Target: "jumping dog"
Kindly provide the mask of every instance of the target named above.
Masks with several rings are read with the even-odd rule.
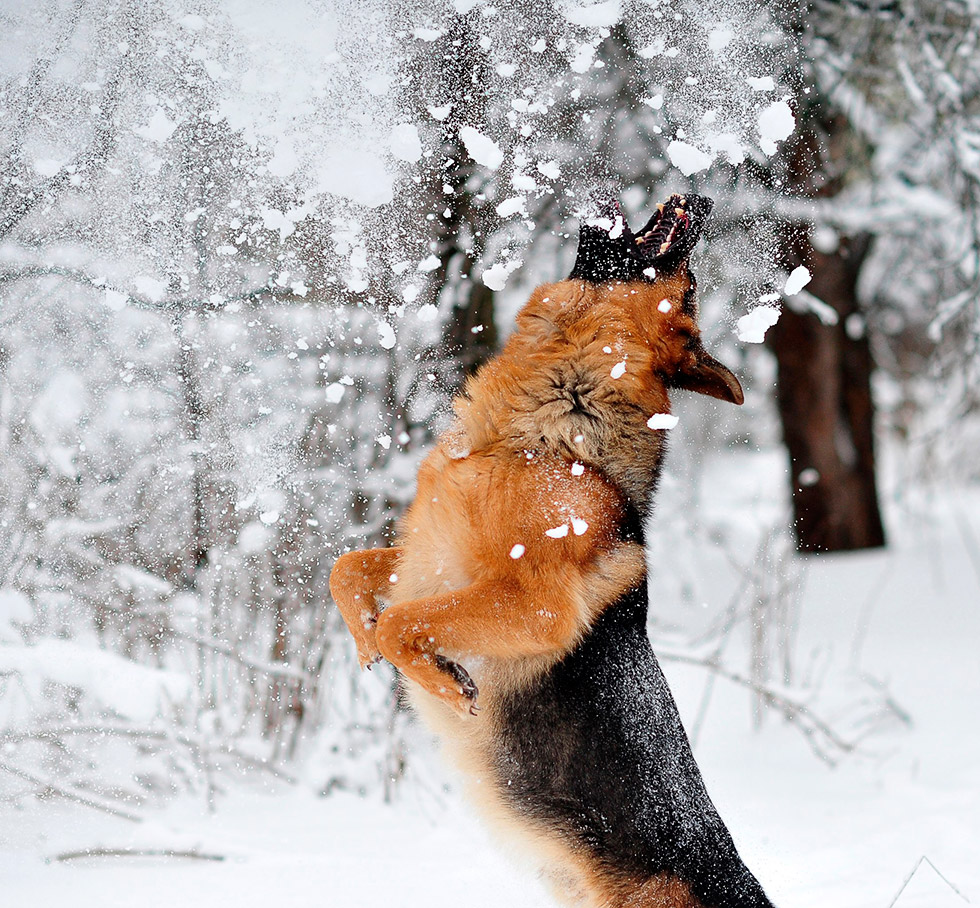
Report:
[[[556,894],[570,904],[608,908],[772,908],[761,887],[742,862],[705,789],[669,690],[647,638],[644,524],[661,469],[671,389],[683,388],[741,405],[743,392],[734,374],[706,352],[700,339],[695,279],[687,263],[713,204],[706,197],[674,195],[634,235],[616,203],[582,225],[576,262],[568,279],[538,287],[517,316],[516,329],[501,353],[475,373],[454,405],[455,420],[419,469],[417,491],[393,548],[346,553],[331,571],[330,590],[356,643],[362,667],[384,658],[401,672],[412,704],[440,737],[468,780],[470,792],[508,836],[532,846]]]

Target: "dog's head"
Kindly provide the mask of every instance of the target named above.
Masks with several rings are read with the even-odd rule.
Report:
[[[668,386],[688,389],[740,405],[745,398],[735,374],[708,354],[701,341],[695,278],[689,267],[689,258],[702,233],[713,204],[711,199],[694,195],[674,195],[660,206],[642,229],[635,233],[630,229],[618,203],[612,201],[603,206],[600,215],[582,222],[576,263],[568,279],[602,287],[602,296],[628,310],[632,320],[649,340],[655,339],[661,348],[661,370]]]

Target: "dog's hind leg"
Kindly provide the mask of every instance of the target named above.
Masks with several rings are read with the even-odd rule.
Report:
[[[336,603],[346,624],[356,643],[359,662],[362,668],[369,666],[381,658],[376,639],[376,629],[379,613],[377,597],[389,588],[401,551],[400,546],[381,549],[356,551],[345,554],[336,563],[330,574],[329,583],[331,595]]]

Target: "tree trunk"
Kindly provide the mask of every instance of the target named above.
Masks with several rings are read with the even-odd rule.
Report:
[[[857,291],[859,274],[870,248],[870,236],[841,236],[836,250],[819,252],[810,241],[811,225],[805,222],[786,223],[782,264],[789,270],[805,264],[813,277],[805,292],[819,301],[807,306],[805,294],[790,298],[767,340],[778,362],[777,402],[790,461],[794,528],[799,551],[828,552],[880,547],[885,544],[875,482],[874,413],[871,380],[874,365],[865,321],[860,308]],[[840,193],[853,162],[867,157],[862,142],[842,113],[833,113],[825,100],[802,106],[798,113],[805,124],[785,159],[787,188],[799,196],[826,201]],[[830,308],[819,313],[820,302]]]
[[[865,323],[858,304],[856,288],[860,267],[867,250],[868,240],[843,240],[835,253],[819,253],[806,241],[798,244],[787,264],[791,267],[805,263],[814,277],[806,290],[833,309],[837,316],[836,324],[825,324],[812,312],[787,307],[767,338],[778,362],[777,402],[790,461],[795,534],[800,551],[827,552],[879,547],[886,543],[875,490],[874,413],[871,385],[873,362]]]

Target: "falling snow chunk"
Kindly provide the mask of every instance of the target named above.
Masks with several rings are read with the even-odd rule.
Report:
[[[438,317],[438,309],[435,305],[430,303],[420,307],[417,313],[418,319],[423,322],[434,322]]]
[[[677,167],[685,177],[704,170],[712,163],[712,157],[694,146],[682,141],[673,140],[667,147],[667,152],[672,164]]]
[[[504,155],[498,144],[471,126],[465,126],[459,129],[459,136],[463,143],[469,156],[477,163],[491,170],[496,170],[503,161]]]
[[[671,311],[672,307],[671,301],[665,298],[660,301],[658,305],[658,310],[662,313],[667,313]]]
[[[713,155],[724,154],[729,163],[736,166],[742,163],[745,158],[745,151],[737,135],[730,132],[719,132],[708,136],[707,141]]]
[[[801,265],[794,269],[788,277],[784,287],[783,293],[787,296],[792,296],[797,294],[811,281],[811,275],[807,267]]]
[[[444,29],[432,28],[420,28],[413,29],[413,36],[418,39],[427,42],[434,42],[445,34]]]
[[[352,147],[338,148],[324,156],[318,171],[318,189],[368,207],[377,207],[388,203],[394,198],[393,178],[382,158],[366,149]]]
[[[718,27],[711,30],[708,35],[707,45],[710,50],[714,51],[718,51],[722,50],[728,46],[734,37],[734,33],[731,29],[724,27]]]
[[[490,289],[496,291],[502,290],[505,286],[510,274],[523,264],[522,260],[512,260],[514,261],[499,262],[483,272],[482,279],[484,284]]]
[[[620,361],[613,366],[610,372],[610,374],[613,379],[617,379],[623,376],[626,371],[626,361]]]
[[[526,217],[525,198],[522,196],[515,196],[505,200],[496,206],[496,213],[502,218],[506,218],[518,213]]]
[[[326,400],[330,403],[339,403],[345,393],[345,387],[337,381],[328,385],[325,389],[325,394]]]
[[[106,306],[113,311],[119,311],[126,307],[129,299],[127,295],[118,291],[106,288],[104,295],[104,301]]]
[[[567,523],[545,531],[545,535],[555,539],[562,538],[568,535],[569,527]]]
[[[503,78],[511,78],[515,73],[517,68],[515,64],[507,63],[501,63],[496,68],[497,74]]]
[[[430,255],[419,263],[416,270],[420,272],[428,273],[433,271],[440,267],[441,261],[436,255]]]
[[[440,122],[444,121],[449,115],[452,109],[453,104],[449,104],[442,106],[433,106],[427,107],[428,113],[436,120]]]
[[[799,473],[798,478],[799,485],[802,487],[810,487],[817,484],[820,479],[820,473],[814,468],[805,468]]]
[[[281,241],[295,232],[296,223],[306,217],[308,211],[305,207],[292,208],[286,211],[281,211],[268,207],[263,207],[259,211],[265,229],[272,231],[278,230]]]
[[[417,162],[422,156],[422,145],[417,128],[413,124],[403,123],[392,128],[389,137],[389,149],[394,157],[400,160],[411,163]]]
[[[784,101],[776,101],[764,108],[759,114],[758,123],[760,139],[760,147],[768,156],[776,152],[776,143],[784,140],[791,135],[795,127],[795,118],[789,105]]]
[[[57,160],[49,159],[40,159],[33,162],[33,168],[40,176],[47,177],[54,177],[60,170],[63,164]]]
[[[580,536],[587,532],[589,525],[585,520],[573,517],[571,519],[571,523],[573,532],[576,536]]]
[[[260,521],[267,526],[275,524],[279,519],[280,515],[278,511],[267,511],[260,514]]]
[[[299,160],[293,143],[284,137],[279,137],[276,143],[272,157],[266,165],[269,172],[275,176],[285,178],[294,173],[298,166]]]
[[[134,130],[136,134],[148,140],[158,143],[166,142],[177,128],[177,123],[169,119],[162,108],[157,108],[147,124]]]
[[[570,69],[577,73],[586,73],[592,66],[597,48],[589,44],[581,44],[569,64]]]
[[[746,81],[753,91],[772,91],[776,87],[772,77],[766,76],[764,77],[747,77]]]
[[[139,276],[133,279],[133,284],[137,291],[148,298],[151,302],[159,302],[163,299],[166,290],[166,286],[163,281],[147,276]]]
[[[536,166],[537,170],[548,179],[555,180],[560,176],[560,167],[558,163],[554,161],[539,161]]]
[[[516,560],[522,557],[526,550],[524,545],[520,544],[515,544],[510,551],[509,554],[511,558]]]
[[[380,346],[385,349],[392,349],[396,343],[396,338],[394,330],[391,325],[384,321],[379,321],[377,326]]]
[[[663,107],[664,97],[662,94],[657,94],[649,98],[644,99],[643,103],[649,106],[654,110],[659,110]]]
[[[651,429],[672,429],[678,424],[679,418],[671,414],[665,413],[659,413],[651,416],[647,422],[647,426]]]
[[[780,316],[780,308],[769,305],[757,306],[748,314],[738,319],[737,326],[737,336],[743,343],[760,343],[764,341],[766,331],[776,323]]]
[[[586,4],[575,2],[565,3],[560,8],[562,14],[571,24],[592,28],[610,28],[618,23],[622,15],[622,5],[621,0],[606,0],[602,2]]]
[[[586,219],[584,223],[588,225],[605,231],[611,233],[614,227],[614,223],[612,219],[603,217],[594,217]]]
[[[383,449],[388,450],[390,447],[392,440],[390,436],[386,434],[381,435],[377,436],[376,441]]]
[[[584,465],[578,462],[574,462],[571,467],[571,472],[573,476],[580,476],[584,474],[585,469]]]
[[[194,31],[201,31],[205,26],[205,21],[200,15],[192,14],[188,14],[179,19],[178,23],[186,29]]]

